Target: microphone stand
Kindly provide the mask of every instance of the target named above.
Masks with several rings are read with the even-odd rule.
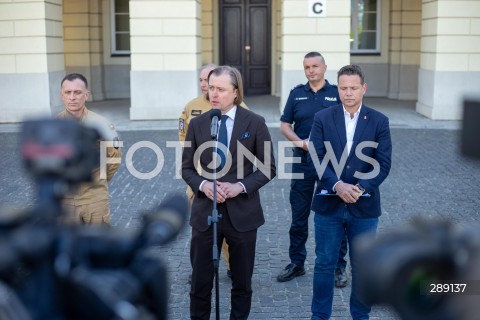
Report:
[[[213,206],[212,215],[208,217],[208,225],[213,225],[213,235],[212,258],[214,267],[215,289],[215,302],[216,316],[216,320],[220,320],[219,295],[219,281],[218,277],[219,265],[219,257],[217,239],[217,224],[222,215],[218,215],[217,204],[217,187],[216,183],[217,169],[218,143],[217,143],[215,149],[216,153],[213,158]],[[218,140],[218,130],[215,135],[211,135],[213,141],[218,141]]]

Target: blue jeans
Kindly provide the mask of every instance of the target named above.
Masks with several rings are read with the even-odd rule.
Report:
[[[315,214],[314,220],[315,224],[315,238],[316,246],[315,251],[316,255],[313,284],[312,315],[312,320],[325,320],[330,318],[332,311],[334,284],[334,274],[342,239],[347,235],[349,246],[350,261],[352,274],[352,287],[350,299],[350,311],[351,315],[354,320],[362,320],[369,319],[369,314],[371,310],[371,306],[362,302],[359,298],[358,293],[358,288],[356,282],[356,267],[357,263],[354,244],[356,236],[367,233],[375,233],[378,225],[378,218],[359,218],[351,215],[346,205],[341,205],[337,210],[328,215]]]
[[[289,233],[290,238],[289,255],[291,262],[299,266],[303,266],[307,255],[306,246],[306,242],[308,238],[308,222],[311,210],[311,205],[317,179],[315,168],[311,159],[307,157],[308,153],[298,148],[294,148],[293,156],[301,158],[301,163],[292,163],[292,173],[303,173],[303,179],[292,179],[290,189],[290,201],[292,213],[292,221]],[[347,252],[347,241],[346,236],[342,243],[339,254],[337,268],[345,270],[347,262],[344,258]]]

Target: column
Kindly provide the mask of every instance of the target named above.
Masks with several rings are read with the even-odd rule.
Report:
[[[103,84],[102,59],[103,50],[102,47],[102,27],[101,23],[102,17],[100,0],[63,0],[64,35],[65,61],[66,73],[79,73],[84,75],[89,83],[89,89],[91,93],[91,99],[95,101],[105,99]]]
[[[198,70],[201,64],[201,24],[200,20],[201,12],[200,0],[142,1],[130,0],[131,55],[131,101],[130,116],[131,120],[176,119],[187,102],[198,95]]]
[[[60,81],[64,74],[64,60],[62,34],[62,0],[50,0],[48,1],[28,1],[2,2],[0,6],[0,95],[2,99],[0,106],[0,122],[19,122],[28,117],[51,114],[51,107],[61,104],[59,93]]]
[[[404,100],[417,100],[418,78],[418,71],[420,62],[421,18],[421,3],[417,0],[397,0],[391,2],[391,13],[390,56],[388,98]]]
[[[472,0],[463,1],[453,0],[422,0],[422,34],[421,57],[419,76],[418,100],[416,106],[416,111],[432,119],[456,120],[462,118],[462,101],[465,96],[477,94],[480,76],[480,1]]]

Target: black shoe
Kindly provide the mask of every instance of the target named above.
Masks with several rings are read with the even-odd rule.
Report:
[[[232,278],[232,274],[230,270],[227,270],[227,276],[231,279]]]
[[[298,276],[301,276],[305,274],[305,270],[303,266],[301,267],[298,266],[293,263],[288,264],[277,277],[277,281],[281,282],[285,282],[289,281]]]
[[[348,276],[345,269],[336,269],[335,274],[335,287],[340,288],[346,287],[348,284]]]

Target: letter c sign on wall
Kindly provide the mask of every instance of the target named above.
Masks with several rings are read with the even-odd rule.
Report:
[[[308,3],[308,16],[311,17],[326,17],[326,0],[309,0]]]

